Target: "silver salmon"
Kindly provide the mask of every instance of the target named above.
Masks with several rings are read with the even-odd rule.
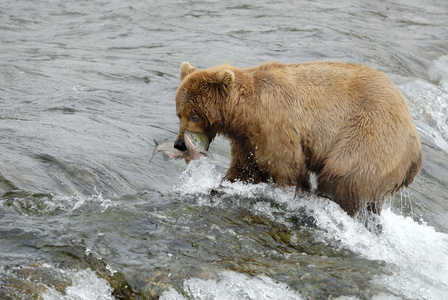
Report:
[[[209,146],[209,141],[206,135],[201,133],[191,132],[186,130],[184,133],[184,141],[190,155],[186,157],[186,161],[197,160],[202,156],[211,157],[213,156],[207,151]]]
[[[161,143],[154,140],[156,146],[151,158],[150,163],[154,157],[157,153],[161,152],[165,161],[172,159],[180,159],[185,158],[187,164],[189,161],[198,159],[202,156],[213,157],[208,151],[209,141],[205,134],[186,131],[184,133],[184,140],[187,150],[185,151],[181,151],[175,148],[174,147],[175,140],[167,140]]]

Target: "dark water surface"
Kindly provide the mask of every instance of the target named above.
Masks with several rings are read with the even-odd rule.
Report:
[[[446,0],[320,1],[65,1],[5,0],[0,5],[0,299],[437,299],[446,299],[448,292],[448,4]],[[294,196],[294,190],[265,185],[228,185],[225,196],[210,198],[207,191],[219,183],[228,166],[230,153],[228,142],[220,139],[211,144],[212,160],[202,159],[187,166],[181,161],[164,162],[158,155],[148,164],[156,140],[176,137],[178,127],[174,99],[179,82],[179,66],[185,60],[202,69],[224,62],[240,67],[254,66],[268,60],[295,62],[330,60],[367,64],[388,74],[406,96],[422,139],[425,158],[424,167],[410,188],[393,197],[380,219],[383,229],[381,234],[372,233],[330,201],[306,194]]]

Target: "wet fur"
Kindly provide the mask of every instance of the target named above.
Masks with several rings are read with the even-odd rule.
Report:
[[[210,141],[219,133],[231,140],[231,161],[225,180],[256,183],[270,181],[282,186],[292,185],[301,190],[310,191],[310,172],[315,172],[318,182],[317,193],[336,202],[351,216],[356,216],[360,209],[367,207],[379,215],[383,198],[410,184],[422,166],[422,150],[420,140],[405,99],[396,87],[384,74],[367,66],[329,62],[321,62],[301,64],[284,64],[269,62],[253,68],[240,69],[225,64],[200,71],[186,62],[181,65],[181,83],[176,96],[176,108],[180,121],[178,140],[182,140],[184,130],[206,133]]]

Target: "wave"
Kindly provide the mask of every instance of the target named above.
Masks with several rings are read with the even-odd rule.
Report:
[[[174,189],[186,198],[190,197],[199,206],[224,206],[234,205],[249,210],[253,213],[284,224],[293,230],[292,226],[288,226],[290,216],[296,214],[298,218],[313,220],[306,224],[316,227],[315,240],[339,251],[349,251],[359,257],[385,265],[385,271],[380,272],[370,279],[370,283],[382,291],[373,295],[379,299],[386,296],[393,296],[408,299],[443,299],[448,292],[448,235],[440,232],[420,219],[414,220],[412,216],[405,216],[395,209],[391,203],[384,210],[378,221],[383,229],[381,233],[370,232],[359,220],[350,218],[335,202],[313,195],[301,194],[297,195],[292,188],[280,188],[265,184],[254,185],[237,183],[224,185],[225,195],[220,198],[209,198],[208,192],[219,185],[222,174],[211,162],[203,159],[191,163],[180,177],[182,182]],[[182,293],[188,295],[190,299],[202,299],[205,294],[210,295],[210,299],[221,299],[222,294],[215,294],[210,291],[226,285],[234,284],[232,278],[246,275],[224,273],[217,274],[215,279],[206,281],[195,279],[185,281]],[[258,284],[258,278],[252,278],[254,281],[245,279],[248,292]],[[184,299],[174,297],[175,293],[171,291],[164,299]],[[256,299],[248,296],[241,299]]]
[[[448,56],[443,56],[434,61],[428,72],[431,82],[420,79],[405,84],[400,87],[403,93],[408,100],[409,105],[417,127],[422,135],[432,140],[435,144],[446,152],[448,148]]]
[[[63,293],[50,286],[46,286],[46,291],[40,296],[44,300],[89,300],[93,299],[102,300],[112,300],[116,298],[112,296],[113,289],[106,280],[98,277],[91,269],[79,270],[66,270],[58,269],[50,265],[43,265],[57,275],[58,279],[66,281],[70,283],[65,289]]]
[[[246,275],[230,271],[226,271],[216,275],[214,279],[205,280],[197,278],[193,278],[185,281],[183,285],[185,297],[172,288],[167,292],[163,293],[159,299],[163,300],[206,299],[226,300],[229,299],[254,300],[274,300],[278,299],[287,300],[298,300],[303,299],[300,294],[290,289],[286,284],[273,281],[271,278],[262,275],[254,277],[250,277]]]
[[[97,193],[88,197],[79,195],[77,196],[71,196],[48,194],[31,194],[23,192],[17,193],[10,193],[3,195],[3,199],[0,202],[0,208],[5,209],[11,209],[16,211],[25,216],[43,216],[56,215],[60,214],[87,211],[96,211],[103,213],[109,208],[114,207],[118,207],[118,204],[107,198],[104,198],[100,192]]]

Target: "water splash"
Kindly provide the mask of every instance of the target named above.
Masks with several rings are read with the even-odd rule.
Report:
[[[201,158],[201,159],[190,162],[187,167],[185,171],[181,173],[180,178],[180,184],[173,187],[174,191],[179,193],[182,195],[203,193],[210,190],[210,189],[218,187],[220,183],[223,176],[216,166],[210,162],[205,158]]]
[[[82,207],[87,204],[99,205],[100,209],[101,209],[101,213],[103,213],[110,207],[117,207],[117,204],[115,204],[109,199],[105,199],[102,195],[102,193],[98,191],[95,186],[94,190],[97,193],[89,197],[77,197],[77,200],[71,209],[71,211],[74,211]]]

